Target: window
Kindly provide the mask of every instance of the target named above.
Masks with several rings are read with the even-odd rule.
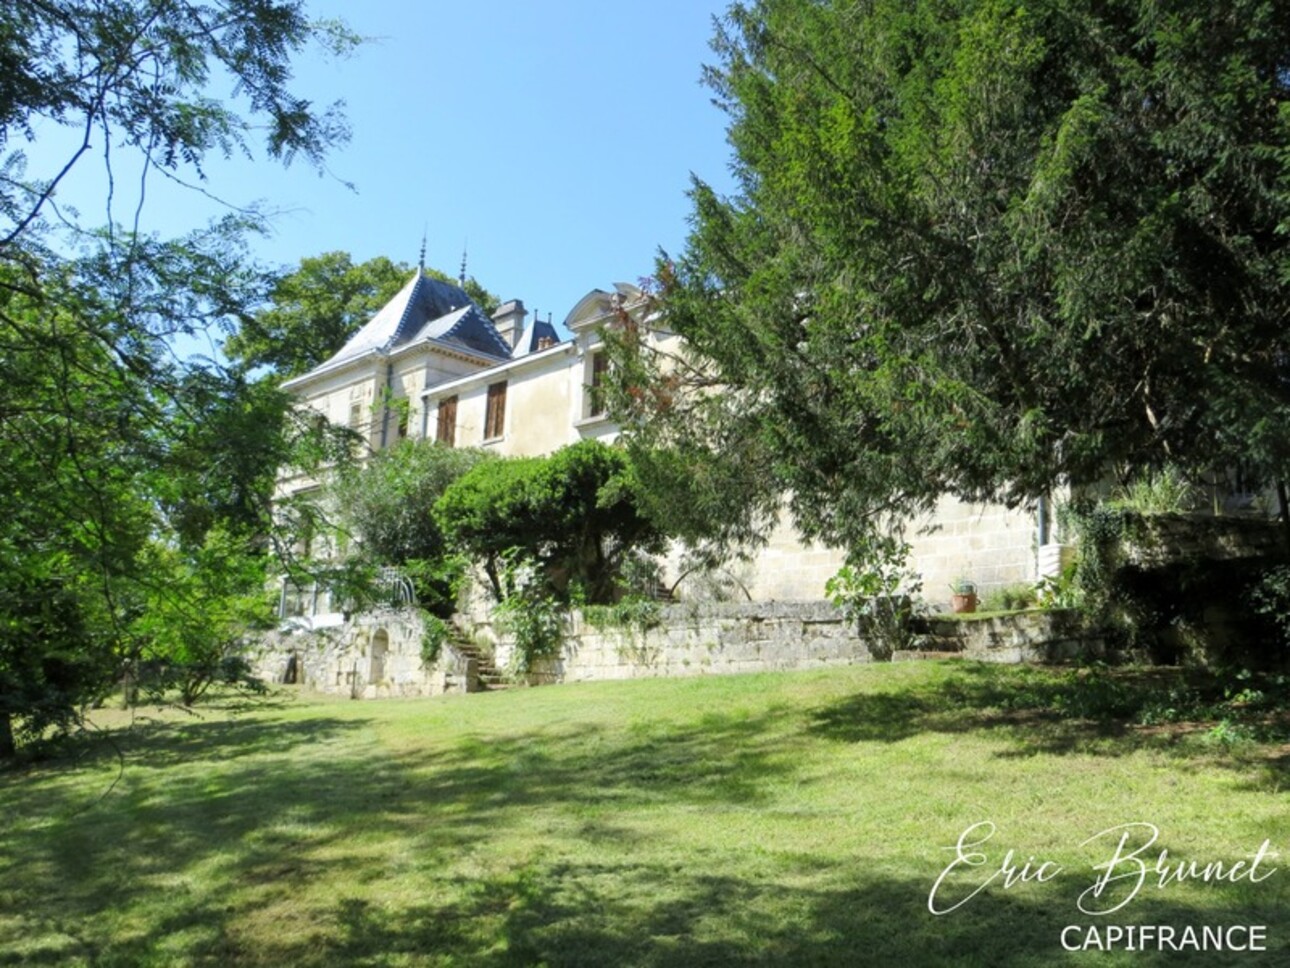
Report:
[[[396,402],[398,418],[397,429],[397,437],[401,440],[407,438],[410,418],[410,401],[403,399]]]
[[[595,353],[592,357],[591,376],[589,387],[589,394],[588,417],[594,417],[604,416],[607,410],[605,381],[608,373],[609,359],[604,351]]]
[[[503,435],[506,401],[507,385],[504,381],[489,385],[487,392],[487,402],[484,435],[485,440],[499,438]]]
[[[455,445],[455,433],[457,409],[457,398],[455,395],[439,401],[436,434],[437,441],[451,447]]]

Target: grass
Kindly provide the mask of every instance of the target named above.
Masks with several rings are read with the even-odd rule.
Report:
[[[193,718],[169,711],[126,727],[106,714],[108,735],[0,778],[0,965],[822,965],[1285,964],[1290,950],[1290,868],[1259,883],[1182,883],[1144,891],[1116,916],[1080,915],[1075,903],[1114,844],[1079,845],[1098,831],[1133,821],[1153,822],[1173,860],[1248,860],[1266,838],[1282,854],[1290,848],[1286,750],[1270,742],[1209,742],[1206,729],[1126,723],[1133,697],[1170,693],[1162,674],[1098,674],[954,663],[909,663],[803,673],[591,684],[419,701],[352,702],[277,694],[254,707],[216,706]],[[1268,952],[1189,956],[1172,952],[1067,953],[1059,942],[1063,926],[1103,924],[1268,925]],[[1004,888],[996,882],[953,914],[931,916],[927,896],[961,831],[985,819],[998,829],[985,850],[995,870],[1006,851],[1063,865],[1055,880]],[[985,875],[950,876],[944,898],[962,897]]]

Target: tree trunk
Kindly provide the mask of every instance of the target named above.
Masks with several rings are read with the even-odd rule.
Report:
[[[0,711],[0,761],[11,759],[16,755],[16,747],[12,725],[11,714],[7,711]]]
[[[122,679],[122,699],[121,708],[129,710],[138,704],[138,697],[139,691],[138,680],[132,667],[127,667]]]
[[[1286,481],[1279,477],[1276,484],[1278,498],[1280,505],[1280,514],[1286,541],[1286,550],[1290,553],[1290,503],[1288,499]]]

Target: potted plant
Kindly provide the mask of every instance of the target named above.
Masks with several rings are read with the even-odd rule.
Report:
[[[974,613],[977,607],[977,596],[975,583],[965,578],[960,578],[951,583],[951,609],[955,614]]]

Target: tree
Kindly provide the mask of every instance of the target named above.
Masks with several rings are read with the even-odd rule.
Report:
[[[412,266],[379,257],[355,265],[347,252],[331,252],[301,260],[297,270],[280,275],[269,289],[269,306],[245,319],[239,329],[227,341],[224,348],[229,357],[248,369],[269,365],[280,379],[303,374],[328,359],[405,285],[413,272]],[[466,281],[465,291],[486,312],[492,313],[500,301],[472,278]],[[426,274],[443,281],[454,281],[438,270],[428,269]]]
[[[290,58],[314,41],[337,53],[351,49],[358,39],[338,22],[311,21],[297,1],[225,0],[217,4],[182,2],[162,4],[133,0],[108,5],[92,0],[11,0],[0,15],[0,60],[5,66],[5,81],[0,86],[0,149],[35,140],[43,123],[69,130],[78,136],[66,160],[45,175],[28,176],[23,149],[12,149],[0,166],[0,211],[8,224],[0,232],[0,256],[21,261],[20,250],[32,245],[61,182],[78,164],[98,156],[111,176],[119,159],[140,163],[144,173],[178,177],[187,170],[203,179],[202,163],[210,154],[246,153],[262,135],[268,156],[289,163],[299,154],[317,165],[328,148],[348,135],[337,105],[320,112],[290,89]],[[227,83],[239,101],[222,101],[210,94],[211,80]],[[108,230],[114,241],[119,231],[108,197]],[[72,212],[58,211],[59,221],[70,219]],[[142,212],[136,208],[134,230]]]
[[[450,447],[430,442],[404,441],[396,446],[376,452],[366,462],[339,469],[331,485],[328,503],[336,507],[339,526],[359,543],[354,551],[380,566],[395,566],[408,573],[415,586],[419,602],[430,611],[446,618],[456,606],[456,589],[464,570],[458,558],[448,544],[433,510],[437,501],[454,482],[487,458],[487,453],[478,449]]]
[[[518,558],[540,569],[547,593],[567,602],[572,589],[580,588],[589,603],[611,603],[619,593],[618,580],[629,555],[636,551],[661,552],[664,535],[643,511],[631,469],[624,454],[599,442],[585,439],[545,457],[510,457],[480,463],[447,488],[434,511],[448,542],[483,567],[498,600],[506,597],[505,569],[509,558]]]
[[[7,324],[0,332],[0,357],[5,378],[0,382],[0,440],[5,458],[0,463],[0,631],[0,756],[13,754],[13,734],[33,739],[50,727],[69,728],[79,704],[102,694],[118,668],[126,610],[120,599],[120,580],[144,547],[154,524],[153,510],[134,484],[146,471],[142,453],[126,442],[144,431],[146,404],[142,394],[115,365],[104,344],[87,338],[78,291],[63,292],[72,275],[66,272],[45,282],[50,303],[35,300],[19,290],[0,288],[0,309]]]
[[[633,313],[623,306],[600,332],[611,364],[604,386],[608,408],[628,430],[620,440],[638,486],[637,493],[647,516],[685,548],[681,573],[716,567],[763,544],[779,513],[783,497],[768,467],[772,456],[754,420],[745,419],[751,411],[746,395],[717,376],[712,362],[695,353],[693,346],[648,332],[649,320],[662,317],[664,309],[651,291]]]
[[[818,4],[765,0],[733,6],[714,43],[720,62],[706,76],[729,116],[738,190],[728,199],[695,182],[694,231],[681,258],[659,266],[664,323],[686,339],[698,372],[654,370],[652,388],[621,409],[639,424],[669,410],[705,406],[720,418],[696,423],[698,444],[720,454],[724,442],[755,441],[769,488],[790,494],[796,519],[808,536],[855,548],[876,519],[926,509],[940,494],[1028,503],[1060,481],[1094,479],[1113,466],[1148,467],[1170,462],[1199,470],[1253,452],[1269,475],[1284,474],[1290,423],[1287,230],[1290,226],[1290,7],[1242,0],[1015,2],[1011,0],[837,0]]]
[[[211,156],[248,152],[262,134],[268,156],[288,162],[298,154],[315,163],[346,132],[337,112],[316,110],[290,88],[290,58],[314,40],[337,52],[355,41],[341,25],[311,22],[298,2],[227,0],[217,4],[12,0],[0,13],[0,243],[0,594],[0,757],[12,753],[12,740],[76,722],[80,704],[94,699],[162,638],[145,632],[147,614],[186,597],[197,616],[237,585],[250,556],[264,555],[264,468],[280,452],[279,440],[231,440],[250,424],[273,434],[275,402],[206,361],[177,361],[168,340],[211,327],[229,329],[264,297],[264,275],[246,262],[243,234],[261,225],[260,213],[240,210],[177,239],[161,239],[142,231],[147,178],[204,178],[203,163]],[[81,225],[55,195],[70,171],[98,159],[109,179],[103,228]],[[29,173],[24,145],[59,127],[75,133],[74,147],[46,173]],[[181,574],[200,558],[229,569],[205,572],[198,583],[167,584],[157,567],[160,550]],[[114,210],[126,161],[139,195],[123,226]],[[234,100],[220,101],[210,91],[233,90]]]

